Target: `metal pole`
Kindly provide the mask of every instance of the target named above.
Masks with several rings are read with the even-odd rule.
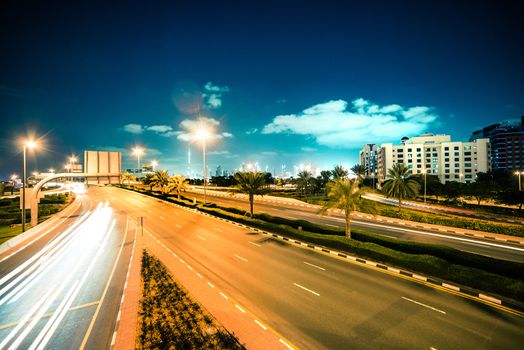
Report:
[[[22,192],[22,196],[23,194],[22,201],[22,232],[25,232],[26,216],[26,208],[25,201],[26,195],[25,197],[26,192],[25,189],[27,181],[26,176],[26,145],[24,145],[23,150],[23,171]]]
[[[518,172],[519,184],[519,191],[522,191],[521,176],[522,172]]]
[[[206,184],[207,180],[206,163],[206,146],[205,137],[203,137],[203,160],[204,182],[204,203],[206,203]]]

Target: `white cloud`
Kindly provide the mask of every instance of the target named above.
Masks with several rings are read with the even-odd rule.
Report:
[[[227,150],[222,150],[218,151],[211,151],[207,152],[209,156],[210,155],[228,155],[231,153]]]
[[[123,157],[126,157],[137,158],[133,155],[132,150],[133,147],[128,148],[112,146],[90,146],[89,149],[97,151],[118,152],[122,153]],[[153,148],[144,148],[144,158],[158,156],[162,155],[162,152],[160,150]]]
[[[157,134],[161,136],[168,137],[176,136],[181,132],[174,131],[172,127],[168,125],[154,125],[150,126],[138,124],[131,123],[124,126],[123,129],[126,132],[134,134],[141,134],[145,132],[152,132]]]
[[[359,147],[366,143],[379,143],[397,141],[403,136],[409,136],[422,133],[433,123],[437,121],[438,116],[434,113],[431,107],[420,106],[405,108],[396,104],[381,106],[374,104],[367,100],[360,98],[353,101],[348,110],[348,102],[341,100],[334,100],[312,106],[297,114],[283,115],[276,116],[273,121],[265,126],[261,132],[265,134],[282,133],[312,136],[318,144],[334,148],[352,148]]]
[[[318,150],[316,148],[308,147],[301,147],[301,150],[304,152],[314,152]]]
[[[222,107],[222,93],[229,92],[230,90],[228,86],[222,86],[215,85],[210,81],[205,84],[204,88],[206,92],[201,95],[204,99],[205,105],[208,109],[216,109]]]
[[[278,155],[278,153],[273,151],[263,151],[262,150],[261,155],[266,156],[270,156],[270,157]]]
[[[141,134],[144,130],[141,124],[136,124],[130,123],[132,124],[128,124],[123,127],[123,130],[126,132],[134,134]]]
[[[282,99],[279,99],[275,102],[278,104],[284,104],[288,101],[284,98],[280,98]]]
[[[184,130],[177,131],[177,139],[184,141],[194,141],[198,139],[197,131],[203,128],[208,131],[208,138],[212,140],[215,139],[229,138],[233,137],[233,133],[227,132],[217,133],[216,128],[221,124],[217,119],[203,117],[196,120],[194,119],[186,119],[181,122],[180,127]]]
[[[154,126],[150,126],[146,127],[147,130],[159,133],[166,133],[171,131],[174,129],[170,126],[166,125],[152,125]]]
[[[249,130],[244,133],[248,135],[254,134],[258,132],[258,128],[253,128]]]
[[[228,92],[230,91],[228,86],[223,86],[221,87],[217,85],[212,85],[214,84],[210,81],[206,83],[204,87],[206,91],[215,92]]]

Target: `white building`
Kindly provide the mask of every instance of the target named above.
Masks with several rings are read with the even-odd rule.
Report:
[[[360,163],[364,168],[364,176],[370,178],[376,176],[377,168],[377,151],[379,148],[379,146],[375,144],[365,144],[360,153]]]
[[[469,183],[475,181],[477,173],[490,171],[490,148],[489,139],[478,139],[472,142],[452,142],[450,135],[442,135],[424,134],[410,139],[406,137],[402,139],[400,145],[394,145],[390,143],[384,144],[377,150],[378,175],[379,183],[385,180],[388,170],[396,163],[403,163],[415,174],[423,174],[425,170],[428,175],[437,175],[442,183],[453,181]]]

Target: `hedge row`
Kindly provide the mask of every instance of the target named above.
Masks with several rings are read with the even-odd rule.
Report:
[[[291,220],[259,213],[253,218],[247,217],[245,211],[233,209],[244,213],[231,213],[228,208],[213,204],[197,204],[196,208],[203,212],[278,234],[308,242],[336,249],[384,263],[389,264],[434,276],[450,281],[482,290],[495,292],[519,300],[524,300],[524,264],[496,259],[465,252],[442,246],[392,239],[376,234],[361,230],[352,229],[352,240],[348,240],[343,237],[343,229],[325,228],[303,220]],[[184,205],[189,201],[179,201],[173,198],[166,198],[171,202]],[[195,207],[192,201],[189,206]],[[137,191],[151,195],[145,191]],[[302,226],[302,230],[298,230],[298,226]]]
[[[142,297],[140,303],[139,316],[135,349],[245,349],[234,335],[228,332],[217,323],[211,315],[190,299],[187,293],[174,280],[163,264],[157,259],[144,250],[142,258],[141,274],[142,278]]]

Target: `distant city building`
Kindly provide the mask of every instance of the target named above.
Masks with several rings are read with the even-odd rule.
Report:
[[[360,165],[364,167],[364,176],[369,178],[370,177],[376,176],[377,168],[377,163],[378,157],[377,152],[379,148],[377,144],[366,144],[360,152]]]
[[[450,135],[442,135],[424,134],[417,137],[410,138],[403,138],[400,145],[394,145],[390,143],[382,144],[377,151],[377,166],[379,183],[384,181],[388,170],[396,163],[403,163],[415,174],[423,174],[425,170],[428,175],[437,175],[442,183],[453,181],[469,183],[475,181],[477,173],[490,171],[490,148],[489,139],[479,138],[472,142],[452,142]]]
[[[215,176],[218,177],[223,176],[223,173],[222,168],[219,164],[219,167],[218,165],[215,172]]]
[[[490,125],[474,132],[470,138],[470,142],[482,138],[489,138],[491,146],[491,166],[493,170],[500,170],[509,171],[524,170],[524,116],[521,116],[520,123],[514,123],[506,121]]]

